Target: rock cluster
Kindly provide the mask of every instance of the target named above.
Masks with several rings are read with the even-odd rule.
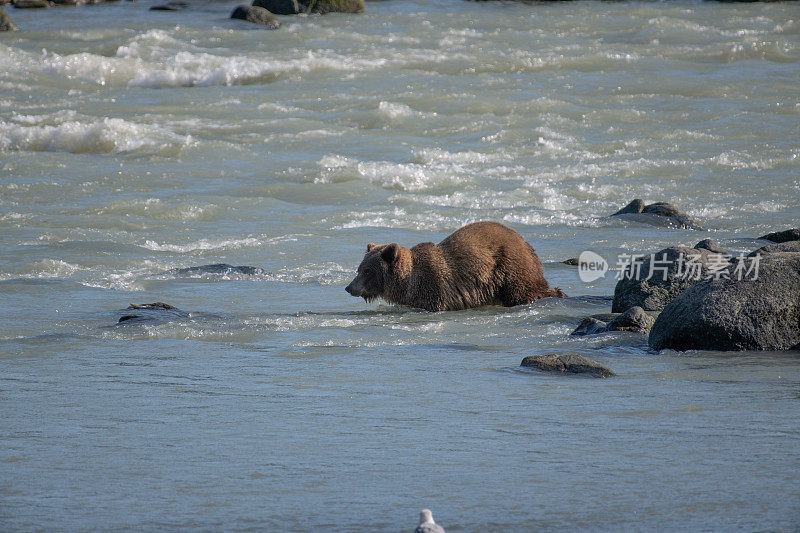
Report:
[[[800,229],[792,229],[765,235],[761,239],[773,242],[736,258],[724,248],[707,238],[693,247],[674,246],[640,258],[638,262],[631,262],[616,285],[611,313],[586,317],[572,335],[587,335],[617,331],[649,332],[648,344],[653,349],[737,351],[742,350],[800,350]]]

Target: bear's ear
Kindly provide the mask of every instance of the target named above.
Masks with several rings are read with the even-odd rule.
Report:
[[[367,246],[367,252],[370,252],[375,246],[375,244],[373,243],[369,243]]]
[[[381,254],[383,260],[390,264],[394,263],[397,260],[398,256],[399,247],[395,242],[385,247]]]

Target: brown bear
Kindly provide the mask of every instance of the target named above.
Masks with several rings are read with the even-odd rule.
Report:
[[[464,226],[436,245],[430,242],[418,244],[410,249],[393,244],[367,246],[367,252],[358,268],[356,277],[345,289],[354,297],[363,297],[367,302],[379,297],[389,302],[420,308],[430,311],[459,310],[489,305],[517,306],[545,297],[565,297],[564,293],[556,288],[550,288],[543,275],[543,268],[533,248],[515,231],[498,223],[483,221]]]

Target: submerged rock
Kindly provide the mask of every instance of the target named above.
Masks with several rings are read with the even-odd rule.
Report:
[[[566,260],[562,261],[562,265],[563,264],[571,266],[578,266],[579,264],[579,259],[577,258],[571,258]]]
[[[161,302],[154,302],[156,303],[140,304],[135,304],[131,303],[127,308],[128,310],[135,309],[147,309],[170,310],[178,309],[170,304],[168,304]]]
[[[262,274],[266,271],[260,268],[249,266],[234,266],[224,263],[220,263],[175,269],[171,272],[181,275],[223,274],[227,275],[234,274],[238,274],[250,276]]]
[[[646,256],[639,261],[632,261],[615,287],[612,312],[621,313],[637,305],[646,311],[657,311],[663,309],[670,301],[687,288],[708,276],[729,268],[730,264],[727,256],[711,252],[705,249],[698,249],[679,246],[666,248],[654,254]]]
[[[290,15],[297,14],[302,12],[301,7],[297,0],[254,0],[251,5],[266,9],[272,13],[278,15]]]
[[[576,329],[570,334],[574,336],[581,336],[598,334],[607,332],[608,322],[599,319],[594,316],[590,316],[583,319]]]
[[[660,226],[672,226],[684,229],[702,229],[698,222],[681,210],[672,204],[665,202],[658,202],[647,205],[640,199],[634,199],[623,208],[611,215],[613,217],[619,217],[627,220]]]
[[[239,5],[235,9],[229,18],[245,20],[252,23],[262,25],[267,27],[270,29],[277,29],[280,27],[280,23],[275,15],[266,9],[257,6]]]
[[[800,240],[800,228],[793,228],[782,231],[770,233],[766,235],[759,237],[759,239],[771,241],[776,243],[780,243],[792,241],[796,241]]]
[[[176,319],[188,317],[189,313],[181,310],[169,304],[162,302],[153,302],[155,303],[137,304],[131,303],[126,309],[126,311],[137,311],[134,313],[126,313],[120,316],[117,324],[135,322],[157,322],[155,323],[165,322]]]
[[[554,354],[544,355],[528,356],[523,359],[521,366],[533,368],[547,372],[578,374],[589,374],[595,377],[610,377],[615,375],[612,370],[598,362],[583,356],[575,354],[568,354],[560,355]]]
[[[590,335],[618,331],[626,331],[640,333],[648,333],[656,319],[641,308],[642,307],[635,306],[622,313],[599,314],[590,316],[584,319],[581,323],[571,334],[577,336]]]
[[[18,28],[8,16],[1,8],[0,10],[0,31],[18,31]]]
[[[190,6],[188,3],[180,1],[173,1],[163,4],[155,5],[150,7],[149,10],[158,11],[176,11],[184,9]]]
[[[677,350],[777,350],[800,349],[800,254],[791,253],[777,254],[747,259],[751,267],[758,260],[757,278],[706,280],[696,284],[681,294],[665,307],[652,328],[648,341],[651,348],[659,350],[667,348]]]

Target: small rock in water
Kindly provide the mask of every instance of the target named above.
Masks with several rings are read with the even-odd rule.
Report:
[[[578,266],[579,264],[579,259],[577,258],[572,258],[562,261],[563,264],[571,266]]]
[[[684,229],[702,229],[698,222],[677,207],[667,202],[658,202],[647,205],[640,199],[634,199],[627,205],[618,211],[611,215],[642,223],[661,226],[673,226]]]
[[[415,528],[414,533],[445,533],[445,530],[439,525],[434,522],[431,511],[427,509],[423,509],[420,513],[420,524]]]
[[[776,232],[770,233],[766,235],[759,237],[759,239],[768,240],[777,243],[781,243],[791,241],[796,241],[800,240],[800,228],[793,228],[787,230]]]
[[[705,249],[715,253],[731,256],[730,252],[726,249],[711,239],[704,239],[696,244],[693,249]]]
[[[522,366],[535,368],[542,371],[549,372],[579,374],[589,374],[593,376],[602,378],[614,376],[614,372],[605,366],[598,362],[583,356],[575,354],[565,354],[563,355],[551,354],[549,355],[543,355],[529,356],[524,358],[521,364]]]
[[[263,269],[257,267],[247,266],[234,266],[229,264],[222,263],[218,264],[213,264],[190,267],[176,269],[172,271],[178,274],[186,275],[205,274],[230,274],[255,275],[264,273]]]
[[[189,313],[164,302],[152,302],[154,303],[136,304],[131,303],[126,309],[126,311],[139,311],[135,313],[124,313],[118,320],[117,324],[126,323],[141,323],[145,322],[150,323],[162,323],[174,320],[188,317]]]
[[[633,306],[609,322],[607,327],[608,331],[626,331],[642,333],[648,333],[656,319],[639,306]]]
[[[127,309],[137,309],[174,310],[178,308],[168,304],[161,302],[153,302],[155,303],[141,304],[135,304],[131,303]]]
[[[646,204],[640,199],[634,199],[628,204],[624,207],[610,216],[617,216],[625,214],[637,214],[642,212]]]
[[[593,335],[596,334],[608,332],[608,322],[600,319],[595,316],[590,316],[583,319],[576,329],[570,335],[577,336]]]
[[[238,19],[245,20],[252,23],[262,25],[272,29],[277,29],[280,27],[280,23],[276,17],[271,12],[266,9],[256,6],[240,5],[235,8],[230,17],[232,19]]]
[[[640,333],[648,333],[656,319],[639,306],[634,306],[622,313],[614,313],[593,315],[584,319],[580,324],[571,334],[575,336],[589,335],[617,331],[624,331]]]
[[[184,9],[190,5],[188,3],[179,1],[172,1],[165,4],[154,5],[149,8],[149,10],[160,11],[176,11]]]

